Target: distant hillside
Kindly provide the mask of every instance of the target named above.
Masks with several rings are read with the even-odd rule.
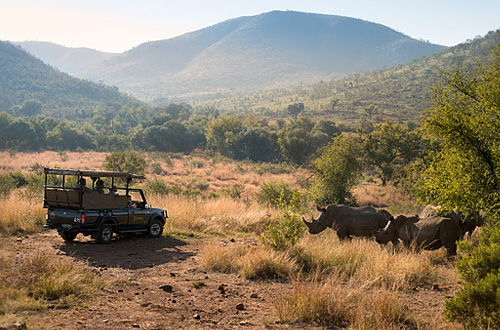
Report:
[[[42,105],[42,113],[55,117],[73,119],[85,116],[85,112],[98,106],[103,106],[115,105],[122,106],[134,100],[118,91],[116,87],[109,87],[75,78],[54,69],[28,53],[19,47],[7,42],[0,41],[0,111],[9,111],[12,107],[21,105],[27,101],[39,101]]]
[[[15,45],[18,45],[43,61],[65,73],[72,74],[84,69],[98,64],[116,55],[115,53],[111,53],[101,52],[93,49],[85,48],[73,48],[61,46],[50,42],[26,41],[22,42],[11,42]]]
[[[408,63],[389,68],[371,71],[363,75],[357,74],[350,75],[342,79],[320,82],[312,85],[308,85],[291,88],[280,88],[258,93],[242,93],[236,96],[228,97],[197,97],[190,100],[196,106],[240,113],[250,112],[273,118],[286,115],[285,110],[289,104],[299,102],[305,104],[305,111],[303,115],[330,119],[340,123],[352,124],[364,117],[377,121],[387,119],[405,122],[410,120],[417,122],[423,117],[423,111],[430,107],[429,97],[431,93],[431,89],[440,78],[442,72],[452,72],[458,68],[475,65],[477,60],[487,65],[491,59],[491,51],[500,41],[500,31],[492,31],[482,37],[454,46],[435,54],[416,59]]]
[[[147,100],[232,91],[263,89],[315,82],[333,77],[341,77],[351,73],[362,72],[400,64],[443,50],[445,47],[415,40],[382,25],[353,18],[288,11],[275,11],[255,16],[242,17],[226,21],[204,29],[166,40],[145,43],[129,51],[114,57],[90,69],[79,72],[78,76],[116,86],[142,99]]]

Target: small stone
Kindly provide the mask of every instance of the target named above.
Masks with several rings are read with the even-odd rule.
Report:
[[[173,291],[173,287],[170,285],[161,285],[159,288],[166,292],[171,292]]]
[[[172,277],[176,277],[176,274],[174,273],[170,273],[171,278]]]
[[[250,298],[258,298],[258,294],[256,293],[252,293],[250,296]]]
[[[197,312],[193,317],[195,319],[199,320],[201,317]]]
[[[236,239],[232,238],[231,237],[230,242],[234,243],[236,241],[234,240]]]
[[[240,303],[236,305],[236,309],[239,310],[244,310],[245,308],[243,303]]]

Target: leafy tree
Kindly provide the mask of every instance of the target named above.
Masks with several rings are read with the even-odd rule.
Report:
[[[444,80],[434,88],[432,99],[434,106],[428,111],[425,126],[428,133],[440,142],[442,149],[430,156],[427,163],[414,178],[414,189],[423,200],[444,206],[449,209],[455,207],[462,210],[468,207],[490,211],[487,223],[480,235],[479,245],[475,247],[468,243],[460,243],[460,251],[466,252],[456,265],[464,284],[455,297],[447,301],[445,316],[450,320],[460,322],[468,328],[481,329],[499,328],[500,324],[500,274],[500,256],[497,249],[500,244],[500,151],[500,75],[500,43],[494,53],[494,60],[489,67],[479,64],[471,70],[463,69],[444,75]]]
[[[380,178],[384,186],[398,171],[415,159],[419,155],[422,148],[421,137],[414,131],[409,133],[408,129],[392,121],[385,121],[385,122],[375,125],[374,130],[365,138],[364,143],[365,162],[368,166],[372,166],[378,169]]]
[[[303,103],[296,103],[289,105],[287,108],[287,113],[291,115],[294,119],[297,119],[298,116],[305,108]]]
[[[277,152],[278,148],[277,141],[277,137],[263,127],[245,127],[237,134],[231,149],[231,153],[235,159],[247,159],[258,162],[277,160]]]
[[[93,147],[91,138],[87,134],[80,132],[76,129],[66,122],[61,122],[51,131],[47,132],[47,144],[52,147],[59,150],[74,150],[78,148],[85,149],[89,149]]]
[[[339,134],[340,130],[336,127],[334,122],[328,121],[315,121],[308,117],[302,117],[292,121],[279,134],[278,141],[281,153],[289,162],[301,165],[307,162],[315,152],[323,146],[329,143],[334,136]]]
[[[344,204],[349,202],[354,204],[355,202],[351,193],[352,188],[357,184],[361,176],[362,167],[359,157],[361,153],[360,141],[357,137],[341,135],[334,138],[332,142],[325,148],[323,152],[313,163],[314,171],[314,180],[311,189],[312,196],[317,203],[325,205],[330,204]]]
[[[105,170],[114,171],[127,172],[137,174],[144,174],[146,162],[142,156],[135,152],[113,152],[106,156],[104,161],[103,166]]]
[[[220,152],[220,153],[230,156],[233,145],[236,140],[236,135],[240,132],[243,127],[242,120],[236,117],[232,116],[222,116],[209,122],[208,121],[208,126],[205,132],[205,135],[208,147]]]

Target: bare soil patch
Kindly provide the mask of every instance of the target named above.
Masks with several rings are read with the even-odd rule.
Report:
[[[139,235],[116,237],[111,244],[100,244],[80,235],[71,243],[64,242],[54,230],[44,233],[18,238],[2,238],[0,244],[2,254],[19,259],[35,253],[43,253],[59,259],[69,259],[93,270],[106,284],[103,290],[95,293],[95,297],[83,306],[66,309],[50,308],[40,313],[22,312],[15,320],[25,322],[28,329],[305,329],[335,329],[300,325],[281,324],[273,311],[273,301],[277,295],[291,290],[291,284],[286,281],[251,281],[243,279],[234,274],[208,273],[199,267],[199,240],[191,239],[184,240],[170,237],[152,239]],[[430,288],[416,288],[408,292],[399,292],[417,318],[423,321],[421,329],[456,329],[457,327],[445,323],[442,315],[444,299],[453,295],[456,287],[436,287]],[[226,244],[248,244],[242,240],[227,238]]]

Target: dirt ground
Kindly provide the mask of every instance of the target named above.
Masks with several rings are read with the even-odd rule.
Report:
[[[107,283],[101,292],[96,292],[95,297],[85,306],[67,309],[49,309],[37,314],[30,313],[18,315],[20,321],[25,322],[27,329],[305,329],[327,329],[313,327],[309,325],[292,325],[280,323],[273,310],[273,301],[277,295],[291,289],[291,283],[271,281],[249,281],[232,274],[208,273],[199,268],[199,245],[195,239],[186,241],[168,237],[152,239],[137,235],[118,237],[110,244],[102,245],[80,235],[71,243],[64,242],[54,230],[21,238],[3,238],[2,247],[18,257],[39,252],[47,253],[54,258],[69,259],[91,268]],[[419,289],[405,294],[411,307],[421,318],[435,321],[422,329],[451,329],[442,318],[442,302],[453,293],[453,288],[436,288]],[[239,241],[227,238],[227,244],[245,244]]]

